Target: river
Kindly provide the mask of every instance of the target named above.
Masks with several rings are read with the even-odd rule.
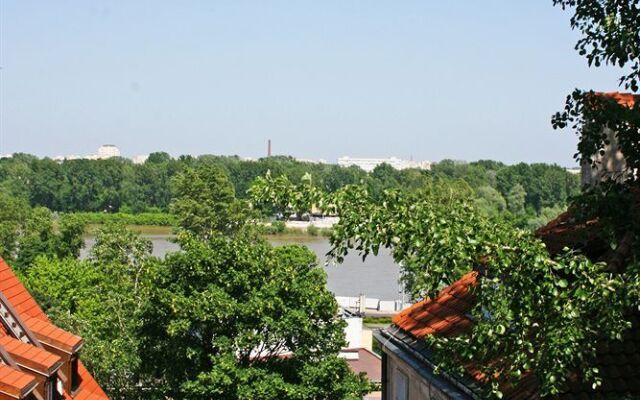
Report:
[[[337,296],[357,296],[364,293],[368,298],[378,298],[384,300],[395,300],[400,298],[398,281],[399,275],[399,267],[393,260],[388,250],[382,249],[377,256],[370,255],[364,262],[354,251],[347,256],[342,264],[337,265],[333,264],[326,265],[326,254],[331,249],[327,238],[321,237],[282,237],[270,237],[269,241],[275,246],[290,244],[301,244],[305,245],[316,254],[320,263],[327,273],[327,287]],[[177,251],[180,247],[171,241],[171,235],[163,234],[142,234],[153,243],[153,255],[162,257],[169,252]],[[95,241],[93,236],[87,236],[85,240],[85,247],[81,253],[81,258],[85,257]]]

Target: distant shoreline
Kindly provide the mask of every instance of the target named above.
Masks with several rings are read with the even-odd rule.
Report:
[[[135,214],[115,213],[111,214],[105,213],[71,213],[84,221],[86,225],[84,235],[86,237],[94,236],[99,227],[112,222],[124,223],[131,231],[147,236],[173,236],[176,223],[166,223],[169,221],[174,221],[174,217],[169,214],[160,213],[146,214]],[[315,220],[317,221],[277,221],[269,223],[262,223],[265,237],[272,237],[276,238],[281,237],[291,239],[295,238],[306,239],[317,237],[328,237],[331,233],[331,227],[336,221]],[[144,223],[152,218],[156,218],[150,223]]]

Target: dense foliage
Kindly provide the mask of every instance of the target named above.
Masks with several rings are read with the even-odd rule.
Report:
[[[403,266],[403,278],[414,297],[435,296],[443,288],[473,269],[479,273],[478,285],[474,290],[476,303],[470,314],[474,323],[470,332],[455,337],[429,336],[428,341],[438,351],[440,368],[464,373],[464,367],[472,363],[486,377],[491,396],[502,397],[501,388],[504,384],[516,385],[525,374],[535,374],[544,396],[560,393],[571,375],[597,387],[601,384],[600,371],[595,366],[597,343],[620,340],[631,325],[630,314],[640,309],[640,213],[637,169],[640,165],[640,111],[638,102],[619,104],[618,99],[577,90],[567,99],[566,109],[552,118],[556,128],[572,127],[579,135],[577,160],[598,167],[598,157],[610,143],[609,129],[617,133],[617,141],[629,169],[623,176],[607,177],[574,199],[570,207],[575,223],[597,220],[600,238],[610,249],[596,262],[579,253],[566,249],[558,255],[551,255],[543,243],[531,233],[488,218],[507,211],[516,216],[531,205],[540,213],[544,207],[556,207],[557,203],[544,194],[562,192],[537,185],[553,179],[527,181],[527,174],[522,171],[509,176],[515,170],[495,170],[495,164],[487,163],[478,165],[492,172],[476,179],[475,171],[454,170],[454,162],[443,162],[433,170],[454,177],[464,171],[469,176],[464,180],[476,190],[476,199],[462,188],[440,182],[426,185],[424,190],[412,191],[389,189],[380,191],[375,187],[364,185],[347,186],[318,202],[342,217],[333,230],[332,254],[339,262],[350,250],[357,250],[364,257],[382,247],[390,248],[395,260]],[[626,88],[637,92],[640,67],[640,8],[637,1],[613,0],[555,0],[554,4],[576,11],[570,24],[584,35],[575,47],[592,65],[611,64],[632,69],[620,81]],[[481,183],[487,178],[494,181],[487,185]]]
[[[154,281],[153,292],[143,318],[146,322],[142,336],[145,350],[144,360],[154,360],[144,365],[150,376],[162,377],[158,390],[171,398],[216,399],[358,399],[369,390],[363,378],[355,377],[343,360],[336,357],[344,342],[343,323],[337,313],[337,304],[332,294],[325,288],[326,278],[324,271],[316,266],[315,255],[306,248],[295,246],[273,248],[266,242],[250,237],[237,236],[233,241],[221,235],[213,235],[206,241],[197,240],[187,233],[179,237],[183,252],[168,255]]]
[[[245,222],[248,215],[233,194],[233,188],[223,172],[213,165],[186,169],[175,177],[177,197],[172,202],[180,228],[177,238],[182,249],[161,260],[151,256],[151,243],[118,224],[106,224],[99,229],[88,260],[77,260],[77,255],[40,254],[21,274],[24,281],[56,325],[83,336],[86,342],[82,358],[112,399],[294,399],[298,400],[335,399],[359,399],[372,388],[364,377],[355,375],[337,354],[344,343],[344,323],[339,315],[336,301],[326,287],[326,274],[317,265],[315,255],[306,248],[295,246],[273,247],[258,235],[254,226]]]
[[[148,300],[148,279],[157,261],[150,257],[151,243],[119,225],[107,225],[97,232],[96,241],[88,260],[63,259],[40,256],[26,271],[23,279],[51,319],[59,326],[84,338],[86,343],[82,352],[82,359],[98,381],[113,399],[125,399],[142,398],[139,385],[141,377],[139,371],[143,361],[140,357],[138,331],[141,325],[140,315],[142,307]]]
[[[73,216],[66,216],[55,220],[52,212],[43,207],[31,208],[26,201],[9,195],[0,191],[0,256],[11,263],[16,267],[22,269],[30,265],[38,255],[49,255],[59,257],[77,257],[83,244],[81,237],[84,227],[82,221]]]
[[[414,297],[432,296],[470,270],[480,272],[471,332],[454,338],[432,337],[430,343],[442,353],[441,366],[452,371],[472,361],[488,378],[493,395],[500,397],[499,381],[516,384],[525,373],[536,373],[544,394],[559,393],[571,372],[597,387],[600,372],[592,365],[598,340],[619,340],[629,325],[627,313],[640,307],[639,220],[637,205],[637,174],[632,173],[622,182],[606,182],[578,196],[571,205],[576,221],[598,218],[612,252],[599,263],[569,250],[553,256],[529,231],[514,228],[505,218],[519,226],[536,227],[560,211],[578,190],[578,179],[559,167],[539,164],[507,166],[490,160],[464,164],[445,159],[428,172],[416,170],[397,171],[385,164],[368,174],[358,169],[299,162],[283,156],[247,162],[235,157],[172,157],[156,152],[141,166],[122,159],[55,162],[22,154],[0,160],[0,254],[13,264],[55,323],[86,338],[83,360],[113,398],[266,399],[358,399],[369,389],[367,382],[353,374],[336,354],[344,340],[335,300],[325,287],[325,277],[309,250],[295,246],[272,248],[245,223],[250,215],[236,197],[245,197],[252,181],[259,177],[249,195],[267,213],[303,216],[315,205],[342,218],[332,233],[333,255],[339,260],[354,249],[365,256],[387,246],[404,269],[403,278]],[[576,47],[594,65],[611,64],[632,69],[620,79],[627,88],[637,92],[640,67],[640,12],[636,0],[554,0],[554,4],[576,11],[570,23],[583,34]],[[577,91],[568,98],[565,110],[554,117],[555,127],[573,127],[579,135],[578,161],[589,160],[608,145],[604,127],[620,132],[619,143],[631,169],[640,166],[638,105],[629,108],[590,92]],[[161,261],[150,256],[150,243],[115,224],[102,227],[89,259],[78,261],[83,221],[67,216],[57,218],[50,212],[174,212],[182,250]]]
[[[173,179],[175,196],[170,206],[172,212],[176,217],[179,226],[204,239],[208,238],[215,232],[230,234],[238,230],[244,225],[248,218],[246,207],[244,203],[236,199],[233,186],[224,171],[216,165],[203,165],[196,168],[187,168]]]
[[[169,217],[162,217],[160,212],[169,213],[172,200],[180,189],[179,177],[207,168],[213,168],[228,177],[236,197],[243,199],[249,196],[248,190],[256,179],[269,175],[273,180],[280,180],[283,187],[311,185],[322,192],[333,192],[349,184],[365,183],[374,197],[379,198],[384,190],[398,188],[409,191],[418,190],[434,179],[463,180],[476,191],[483,210],[490,214],[502,212],[501,204],[509,201],[509,193],[519,184],[525,192],[523,207],[516,205],[509,208],[518,210],[514,217],[520,226],[535,226],[537,218],[565,206],[568,198],[579,192],[578,177],[555,165],[521,163],[511,167],[495,161],[481,161],[468,163],[445,160],[435,164],[432,171],[410,170],[399,171],[384,163],[369,174],[356,167],[344,168],[336,165],[302,162],[289,157],[273,157],[252,161],[234,157],[204,156],[196,157],[184,156],[174,159],[165,153],[153,153],[144,164],[138,165],[124,159],[90,160],[69,160],[60,163],[23,154],[17,154],[10,158],[0,159],[0,188],[13,196],[25,199],[34,207],[41,206],[60,212],[119,213],[121,221],[127,223],[147,220],[152,223],[169,222]],[[283,207],[281,201],[272,201],[276,209],[262,209],[267,213],[286,213],[299,214],[308,207],[303,196],[289,201],[292,207]],[[101,219],[96,214],[85,214],[86,219],[92,222]],[[145,218],[128,217],[128,214],[147,213]],[[290,195],[300,192],[294,189]]]
[[[298,185],[293,184],[286,175],[273,178],[269,171],[265,177],[258,177],[248,191],[249,195],[254,207],[262,208],[263,213],[274,214],[280,219],[288,220],[291,215],[295,215],[296,219],[301,219],[311,213],[315,204],[320,200],[319,191],[312,183],[312,178],[310,174],[305,174]]]
[[[471,313],[474,323],[471,333],[454,338],[432,337],[432,344],[447,356],[440,359],[442,368],[457,369],[471,361],[488,377],[500,378],[492,381],[495,396],[499,394],[498,383],[515,382],[524,374],[534,370],[542,385],[543,393],[550,394],[560,391],[571,371],[581,371],[581,378],[598,385],[597,369],[588,367],[595,356],[596,343],[604,338],[615,340],[630,326],[626,313],[630,308],[640,306],[638,271],[637,265],[614,276],[603,263],[593,263],[580,254],[567,253],[551,258],[544,245],[529,232],[512,228],[508,224],[492,222],[477,211],[472,198],[460,191],[436,184],[420,193],[408,194],[398,191],[387,191],[382,200],[374,200],[363,187],[350,187],[332,197],[332,205],[341,218],[334,230],[332,254],[339,260],[352,248],[364,255],[377,252],[380,247],[390,247],[395,260],[402,265],[407,289],[417,298],[436,295],[443,287],[452,283],[471,270],[481,271],[479,286],[476,291],[477,303]]]

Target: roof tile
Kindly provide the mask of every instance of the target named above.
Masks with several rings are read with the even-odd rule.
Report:
[[[13,398],[21,398],[33,388],[37,382],[35,377],[29,374],[17,370],[4,364],[0,364],[0,392],[4,393]]]
[[[22,284],[5,261],[0,258],[0,290],[23,320],[30,321],[24,323],[28,326],[37,325],[35,330],[39,332],[38,320],[43,322],[47,328],[39,333],[45,335],[50,332],[52,337],[71,347],[76,346],[80,338],[58,328],[51,324],[48,318],[32,296]],[[96,400],[108,400],[107,396],[83,364],[79,362],[78,370],[81,382],[79,387],[72,399]],[[46,364],[54,361],[56,356],[44,357],[41,352],[49,353],[44,350],[25,344],[35,350],[26,350],[20,354],[28,354],[34,358],[29,362]],[[5,331],[0,328],[0,336],[8,337]],[[65,399],[71,399],[69,395],[65,393]],[[34,332],[36,339],[38,334]],[[46,339],[41,340],[46,343]]]

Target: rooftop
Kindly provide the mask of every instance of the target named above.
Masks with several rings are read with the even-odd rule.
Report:
[[[433,359],[435,354],[426,344],[425,337],[429,335],[455,336],[469,331],[472,326],[470,312],[474,305],[475,299],[473,289],[481,277],[473,270],[445,289],[435,299],[427,298],[402,311],[393,320],[393,325],[385,333],[418,355],[426,363]],[[577,374],[570,376],[568,386],[560,398],[565,399],[587,399],[596,397],[619,398],[630,395],[640,396],[640,314],[636,312],[629,316],[633,326],[625,332],[621,342],[612,342],[602,341],[597,348],[597,359],[594,365],[599,368],[604,384],[595,390],[582,382]],[[599,235],[599,223],[597,219],[585,222],[579,222],[567,211],[537,231],[536,235],[544,242],[551,254],[556,254],[566,247],[580,249],[590,258],[596,260],[607,260],[610,252]],[[502,387],[506,399],[530,399],[539,398],[538,383],[534,373],[524,376],[518,387]],[[467,365],[468,376],[459,378],[451,378],[457,385],[467,389],[471,397],[478,393],[478,384],[485,378],[471,365]],[[637,201],[640,207],[640,190]]]
[[[34,390],[38,393],[43,388],[33,383],[37,375],[49,377],[57,373],[59,369],[67,367],[70,372],[70,362],[84,343],[82,338],[53,325],[46,315],[19,280],[5,261],[0,258],[0,341],[0,398],[23,399]],[[78,369],[79,385],[71,392],[65,389],[63,395],[65,400],[106,400],[107,396],[81,362],[79,360]],[[61,373],[60,377],[70,386],[69,377]]]

